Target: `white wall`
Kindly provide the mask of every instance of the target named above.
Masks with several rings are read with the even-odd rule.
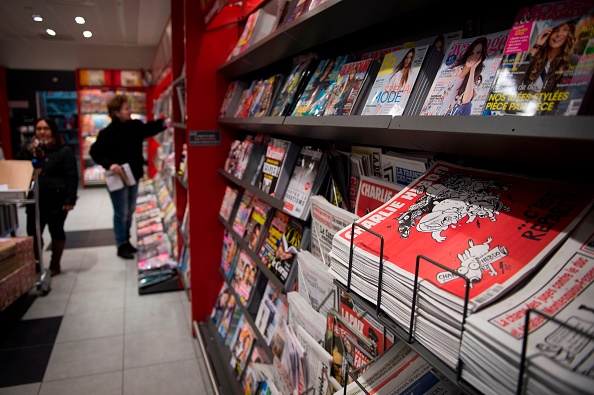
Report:
[[[10,69],[55,70],[75,70],[79,68],[133,69],[145,69],[150,70],[153,58],[156,50],[155,46],[135,46],[131,47],[125,46],[90,45],[78,44],[67,42],[20,40],[0,41],[0,65]]]

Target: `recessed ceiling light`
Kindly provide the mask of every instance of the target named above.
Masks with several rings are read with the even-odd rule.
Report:
[[[39,22],[43,21],[43,18],[39,15],[33,14],[35,15],[32,15],[34,21]]]
[[[50,29],[46,29],[47,34],[51,36],[55,36],[56,34],[56,32],[54,30]]]
[[[84,31],[83,34],[84,37],[88,38],[92,36],[92,32],[90,31]]]
[[[85,23],[85,19],[82,17],[79,16],[75,17],[75,22],[78,24],[83,24]]]

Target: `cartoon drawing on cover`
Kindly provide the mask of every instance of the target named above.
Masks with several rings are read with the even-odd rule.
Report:
[[[471,287],[482,280],[484,271],[488,271],[490,276],[496,276],[499,274],[493,265],[493,263],[500,260],[509,254],[506,247],[502,246],[490,247],[493,238],[489,237],[483,244],[475,245],[472,239],[467,240],[470,247],[457,255],[461,265],[455,271],[468,279]],[[461,278],[447,271],[436,274],[436,280],[442,284],[454,280]]]
[[[594,323],[590,322],[578,317],[573,316],[566,321],[566,326],[560,326],[545,337],[543,341],[538,343],[536,347],[543,355],[548,357],[567,368],[588,377],[594,377],[594,370],[590,361],[592,357],[592,337],[584,334],[592,334],[594,327]]]
[[[511,210],[501,202],[499,194],[495,195],[489,190],[494,189],[507,190],[508,185],[500,185],[494,180],[472,177],[457,173],[447,176],[442,182],[418,188],[418,193],[423,193],[409,209],[398,217],[398,230],[401,234],[401,238],[408,238],[413,227],[420,232],[430,232],[434,241],[441,242],[446,241],[446,236],[440,234],[450,227],[455,228],[463,218],[467,217],[466,223],[474,222],[479,218],[487,218],[494,222],[502,210],[507,212]]]

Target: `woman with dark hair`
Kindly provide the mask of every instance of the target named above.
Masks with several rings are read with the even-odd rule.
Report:
[[[412,64],[416,51],[414,47],[413,47],[408,50],[406,54],[397,65],[392,72],[388,81],[388,86],[391,86],[400,88],[407,84],[409,78],[412,73]]]
[[[488,42],[486,37],[479,37],[471,43],[465,52],[459,57],[454,62],[449,68],[455,71],[445,95],[443,103],[439,115],[464,116],[471,114],[472,105],[472,101],[476,94],[475,88],[479,86],[482,82],[482,72],[484,68],[484,61],[487,55],[487,48]]]
[[[564,73],[574,61],[575,56],[573,50],[574,44],[576,43],[575,30],[575,21],[566,21],[556,26],[543,29],[538,35],[535,43],[528,53],[526,58],[524,59],[526,66],[521,66],[517,69],[524,72],[524,77],[521,84],[526,88],[521,91],[534,93],[543,92],[552,92],[555,88],[557,84],[562,78]]]
[[[73,209],[76,202],[78,183],[78,173],[76,160],[71,149],[64,144],[64,140],[54,120],[49,118],[39,118],[35,124],[35,136],[30,144],[24,146],[16,156],[16,159],[37,161],[38,172],[39,194],[37,198],[39,206],[39,216],[40,234],[47,224],[51,237],[52,253],[49,267],[52,276],[58,275],[61,271],[60,263],[66,240],[64,225],[68,212]],[[37,241],[35,207],[28,204],[26,208],[27,218],[27,234],[34,237],[34,251],[37,260],[41,251],[37,250],[38,243]],[[32,193],[28,198],[33,198]],[[43,238],[40,244],[43,245]]]

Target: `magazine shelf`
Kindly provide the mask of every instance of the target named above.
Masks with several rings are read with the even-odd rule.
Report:
[[[283,125],[285,121],[285,117],[281,116],[268,116],[264,117],[238,118],[219,118],[218,122],[232,130],[246,130],[255,132],[276,133],[288,133],[289,129]]]
[[[477,117],[361,116],[333,116],[307,117],[290,116],[284,117],[240,118],[220,118],[219,123],[234,130],[274,133],[279,135],[367,145],[396,147],[406,149],[416,149],[453,154],[516,160],[529,161],[534,164],[557,164],[561,161],[570,161],[574,165],[585,165],[589,163],[589,155],[594,149],[594,134],[590,131],[594,121],[594,116],[564,117]]]
[[[229,279],[227,279],[222,269],[220,267],[219,272],[229,288],[235,299],[240,307],[242,311],[243,315],[254,332],[257,338],[257,343],[265,352],[268,358],[272,361],[273,357],[272,351],[266,342],[255,323],[254,319],[248,310],[248,308],[240,301],[240,297],[235,291]]]
[[[278,289],[284,289],[285,285],[269,270],[267,266],[265,266],[260,257],[248,247],[247,243],[234,231],[230,223],[229,223],[219,216],[219,221],[223,224],[226,229],[232,236],[239,245],[242,250],[247,252],[252,260],[255,262],[259,269]]]
[[[275,209],[283,211],[283,207],[284,205],[282,200],[274,197],[258,188],[258,187],[253,185],[247,180],[242,180],[230,174],[220,167],[218,170],[220,174],[238,186],[255,194],[259,199],[264,201],[269,204]]]
[[[240,55],[226,62],[219,67],[218,71],[229,79],[233,79],[241,75],[258,70],[264,67],[311,48],[348,35],[368,27],[421,8],[421,7],[440,3],[433,0],[424,0],[415,2],[372,0],[366,1],[364,7],[359,0],[328,0],[319,6],[300,16],[288,24],[279,28],[270,35],[247,49]]]
[[[414,340],[409,341],[410,332],[406,330],[396,323],[389,317],[385,313],[381,312],[377,313],[376,306],[372,304],[354,292],[348,290],[348,287],[337,280],[333,280],[339,291],[346,292],[357,304],[365,309],[366,313],[375,316],[385,327],[402,341],[404,341],[416,352],[436,369],[447,377],[451,381],[455,383],[467,394],[479,394],[479,392],[464,383],[459,381],[458,372],[452,369],[442,361],[423,345]]]
[[[581,167],[593,168],[589,159],[594,148],[593,116],[555,117],[476,117],[366,116],[217,118],[228,83],[234,80],[248,81],[288,70],[295,56],[311,50],[323,57],[351,54],[356,55],[392,46],[398,41],[411,41],[454,30],[464,30],[464,37],[510,28],[519,7],[537,2],[529,0],[528,4],[506,1],[491,9],[488,15],[479,15],[471,1],[456,4],[460,11],[457,18],[443,18],[451,4],[432,0],[415,2],[372,0],[364,2],[353,0],[330,0],[281,27],[234,58],[226,58],[242,32],[236,24],[213,29],[202,22],[198,3],[186,0],[182,3],[185,15],[176,19],[184,31],[180,57],[185,68],[172,84],[183,83],[186,88],[187,117],[174,116],[177,154],[189,131],[222,130],[219,146],[188,146],[188,168],[192,168],[185,196],[193,207],[191,219],[200,224],[191,240],[192,247],[202,255],[193,261],[192,318],[206,342],[212,364],[221,366],[216,369],[218,385],[226,386],[223,393],[243,393],[227,363],[229,355],[210,319],[198,324],[211,309],[222,279],[215,274],[221,257],[219,230],[226,229],[271,281],[282,288],[282,284],[232,228],[231,223],[214,214],[220,203],[224,185],[230,183],[252,192],[275,209],[283,210],[283,202],[261,191],[254,185],[232,176],[221,168],[228,152],[229,143],[239,133],[268,133],[294,140],[324,141],[334,143],[430,151],[445,155],[461,164],[483,159],[491,167],[510,160],[521,166],[505,165],[514,171],[527,172],[527,166],[541,177],[579,177]],[[459,380],[459,373],[411,336],[410,332],[354,292],[347,292],[350,296],[437,369],[468,394],[478,394],[477,390]],[[336,289],[349,289],[336,281]],[[592,183],[591,176],[583,182]]]
[[[207,317],[205,321],[198,324],[201,337],[204,341],[203,344],[206,349],[206,353],[209,357],[212,366],[216,373],[215,375],[218,380],[215,379],[217,388],[218,386],[223,394],[243,394],[242,389],[232,370],[228,361],[231,359],[231,353],[228,347],[225,346],[221,338],[210,317]]]

